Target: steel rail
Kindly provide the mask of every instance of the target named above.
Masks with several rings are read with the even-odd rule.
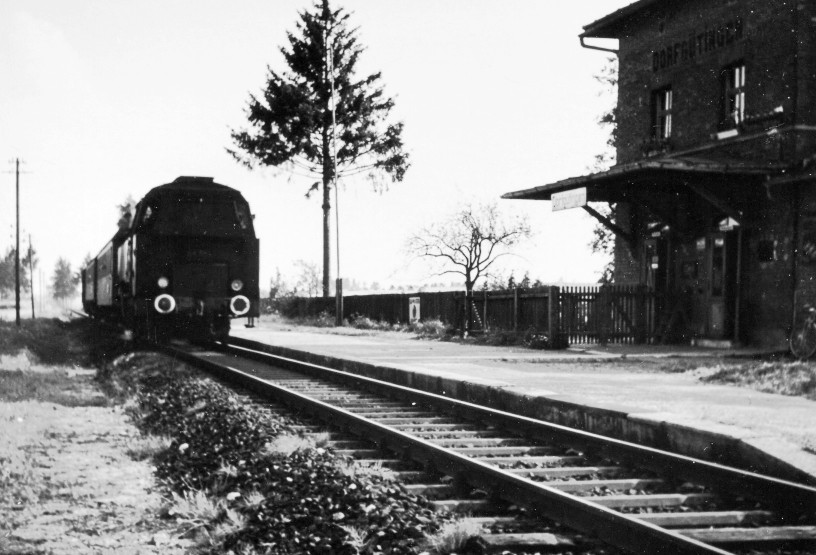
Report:
[[[247,340],[240,340],[240,344],[232,343],[224,349],[233,349],[243,357],[249,357],[259,361],[325,378],[333,378],[347,382],[352,381],[361,386],[392,396],[427,403],[462,417],[473,419],[486,419],[545,441],[578,443],[592,448],[602,455],[665,475],[670,475],[743,495],[750,491],[750,497],[765,502],[770,501],[778,514],[796,518],[804,514],[816,516],[816,488],[699,459],[592,433],[427,392],[278,355],[265,351],[269,346]]]
[[[496,491],[499,497],[530,507],[539,514],[603,541],[635,553],[668,553],[680,555],[728,555],[729,552],[678,533],[612,510],[488,464],[475,460],[412,435],[372,421],[340,408],[268,381],[241,370],[206,359],[207,352],[194,353],[165,346],[164,351],[178,359],[203,369],[220,378],[262,395],[272,397],[299,410],[314,414],[337,425],[357,432],[381,446],[409,458],[429,464],[438,471],[462,478],[471,485]]]

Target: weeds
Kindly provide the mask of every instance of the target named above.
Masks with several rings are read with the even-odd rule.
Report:
[[[135,439],[130,442],[126,449],[126,453],[133,459],[139,461],[150,459],[170,447],[172,443],[172,439],[164,436],[156,436],[150,435],[140,437]]]
[[[181,493],[171,492],[171,504],[164,509],[165,515],[176,520],[179,535],[193,538],[200,545],[216,545],[227,535],[246,527],[246,519],[233,509],[228,509],[226,499],[216,499],[209,496],[204,491],[195,489]]]
[[[365,551],[367,544],[366,540],[368,532],[365,528],[352,526],[341,526],[342,530],[347,533],[345,544],[355,551],[352,552],[359,555]]]
[[[701,381],[708,383],[718,383],[748,387],[765,392],[793,396],[800,396],[816,401],[816,366],[812,362],[764,362],[735,365],[724,365],[715,369],[711,374],[701,377]]]
[[[424,544],[425,549],[430,551],[436,555],[446,555],[461,552],[468,540],[474,537],[477,537],[483,533],[483,529],[481,525],[474,521],[470,520],[461,520],[444,523],[437,532],[426,537]]]
[[[242,502],[242,506],[250,510],[256,511],[262,506],[266,499],[264,495],[258,491],[253,491],[243,497]]]
[[[381,461],[375,461],[370,464],[363,464],[352,459],[346,459],[345,461],[338,463],[338,471],[343,475],[351,479],[372,478],[372,477],[379,478],[385,481],[396,481],[397,475],[394,471],[388,468],[384,467]]]
[[[432,339],[440,339],[451,334],[453,330],[450,326],[438,319],[434,319],[430,320],[426,320],[411,324],[408,331],[417,334],[418,337]]]
[[[207,546],[212,547],[220,545],[228,535],[237,533],[247,527],[247,519],[238,510],[228,507],[228,499],[210,497],[205,491],[193,489],[182,493],[172,492],[170,504],[164,508],[164,515],[175,519],[179,535],[193,538],[198,545],[202,547]]]
[[[317,448],[315,439],[309,436],[303,436],[292,434],[281,434],[269,442],[264,445],[263,456],[272,456],[276,455],[283,456],[289,456],[299,451],[305,451]]]

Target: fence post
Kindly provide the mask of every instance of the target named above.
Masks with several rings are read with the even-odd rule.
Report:
[[[559,326],[558,317],[560,301],[560,288],[556,286],[549,286],[548,290],[548,336],[552,345],[559,347],[561,346],[561,340],[559,336]]]
[[[519,315],[519,291],[518,287],[514,287],[513,309],[513,313],[514,333],[518,333]]]
[[[335,305],[336,317],[335,326],[343,326],[344,312],[343,285],[343,278],[336,278],[335,295]]]
[[[468,291],[466,290],[464,294],[464,336],[467,337],[471,329],[472,301],[472,291]]]
[[[641,284],[636,286],[635,291],[635,316],[636,320],[635,328],[635,343],[642,344],[646,342],[647,331],[646,304],[646,293],[647,289],[645,285]]]
[[[483,331],[486,332],[488,327],[487,322],[487,316],[488,296],[488,292],[486,288],[484,291],[484,296],[483,317],[482,321],[483,325]]]
[[[596,298],[595,314],[596,318],[599,344],[604,346],[608,343],[612,317],[609,286],[604,284],[599,287]]]

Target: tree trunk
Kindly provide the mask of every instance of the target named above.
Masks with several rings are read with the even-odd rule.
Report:
[[[323,297],[327,299],[330,295],[330,266],[331,262],[330,251],[331,247],[330,240],[330,219],[331,209],[330,198],[331,188],[334,170],[330,146],[331,128],[327,120],[323,127],[323,142],[322,146],[323,162],[322,180],[323,184],[323,282]]]
[[[323,281],[322,285],[323,289],[323,297],[326,298],[330,296],[330,265],[331,261],[330,256],[330,218],[331,208],[330,204],[331,178],[327,178],[326,172],[324,170],[323,183]]]
[[[473,283],[468,279],[466,279],[465,288],[466,286],[465,303],[465,318],[464,335],[467,336],[472,328],[472,311],[473,289]]]

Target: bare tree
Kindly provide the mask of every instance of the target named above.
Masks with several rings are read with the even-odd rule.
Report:
[[[297,282],[295,286],[295,293],[305,294],[309,297],[315,297],[319,295],[321,284],[319,268],[317,264],[303,260],[298,260],[295,264],[299,267],[300,271]]]
[[[526,219],[520,218],[511,220],[502,217],[495,203],[484,205],[467,205],[446,220],[423,229],[409,238],[407,248],[414,255],[436,259],[444,268],[439,274],[452,273],[462,275],[464,279],[466,292],[470,297],[476,283],[488,270],[498,258],[509,253],[508,249],[530,236],[530,227]]]

